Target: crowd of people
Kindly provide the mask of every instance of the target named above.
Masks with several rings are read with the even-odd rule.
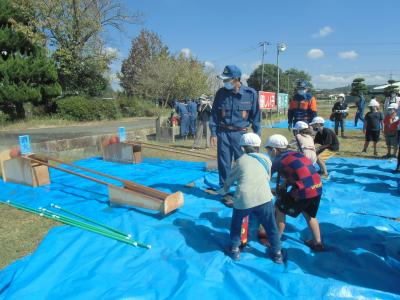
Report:
[[[288,114],[288,127],[293,133],[293,138],[290,143],[285,136],[278,134],[271,135],[264,144],[265,153],[260,153],[262,148],[260,118],[260,110],[257,91],[241,84],[241,71],[236,65],[227,65],[219,76],[224,86],[217,91],[213,103],[203,95],[198,101],[180,101],[175,107],[181,118],[181,135],[185,138],[188,133],[188,124],[197,125],[198,130],[190,131],[196,136],[193,148],[197,148],[204,129],[210,129],[210,134],[206,136],[207,146],[216,146],[220,189],[216,191],[221,195],[222,204],[233,208],[230,231],[231,243],[225,251],[233,260],[239,260],[241,249],[246,246],[247,238],[243,238],[243,227],[249,217],[259,223],[258,236],[267,247],[272,261],[282,264],[281,237],[285,229],[285,216],[298,217],[301,213],[306,221],[311,232],[311,238],[304,241],[305,245],[316,251],[325,251],[317,218],[316,218],[323,189],[322,178],[328,179],[329,175],[325,161],[336,154],[340,146],[338,135],[340,126],[341,138],[345,138],[345,121],[349,110],[344,94],[340,94],[332,109],[331,120],[335,122],[334,131],[325,126],[325,120],[317,114],[317,100],[311,92],[309,83],[305,81],[298,81],[296,92],[289,105]],[[354,122],[356,127],[359,120],[364,123],[363,128],[365,136],[364,152],[366,152],[370,141],[373,142],[375,155],[381,129],[383,130],[388,148],[387,158],[395,155],[399,145],[400,127],[398,112],[399,98],[393,94],[385,103],[384,113],[379,111],[379,102],[373,98],[368,105],[369,111],[364,116],[365,98],[361,93],[357,102],[357,110]],[[277,173],[276,187],[272,188],[270,183],[273,173]],[[230,187],[236,183],[235,193],[230,193]],[[275,194],[276,198],[275,203],[271,202]],[[400,171],[398,162],[396,170]]]

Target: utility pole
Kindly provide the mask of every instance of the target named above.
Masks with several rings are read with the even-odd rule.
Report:
[[[263,81],[264,73],[264,57],[266,49],[266,45],[267,45],[271,44],[265,41],[261,42],[260,41],[259,46],[263,47],[262,48],[262,58],[261,63],[262,67],[261,82],[260,90],[263,91],[263,87],[264,79]]]

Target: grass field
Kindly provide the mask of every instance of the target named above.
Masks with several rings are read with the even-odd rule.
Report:
[[[23,212],[7,207],[4,205],[0,205],[0,238],[2,246],[0,249],[0,269],[6,266],[15,260],[28,254],[34,251],[49,229],[59,224],[54,222]],[[340,150],[336,155],[342,157],[355,157],[374,158],[372,154],[373,152],[371,145],[367,155],[360,155],[364,142],[362,131],[348,131],[346,133],[347,139],[339,138],[340,144]],[[144,157],[157,157],[165,159],[172,159],[198,161],[198,159],[168,152],[160,153],[160,151],[145,149],[143,152]],[[294,135],[286,129],[270,129],[264,128],[262,134],[262,141],[265,142],[268,136],[278,133],[285,135],[289,140]],[[174,144],[167,145],[180,148],[190,149],[194,140],[183,141],[179,140]],[[380,157],[387,153],[385,144],[382,140],[378,145],[378,153]],[[330,106],[323,106],[319,114],[326,118],[330,115]],[[217,154],[215,149],[206,150],[202,149],[197,152]],[[84,158],[82,157],[68,157],[68,161]],[[354,109],[349,118],[351,120],[354,116]]]

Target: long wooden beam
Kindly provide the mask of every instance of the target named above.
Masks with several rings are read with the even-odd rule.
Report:
[[[167,214],[183,206],[184,202],[183,193],[179,191],[172,194],[167,193],[145,186],[136,183],[131,181],[83,167],[71,163],[65,162],[56,158],[43,155],[34,155],[36,154],[24,157],[30,161],[74,175],[108,186],[110,202],[121,204],[131,205],[159,211],[163,214]],[[63,164],[88,172],[121,182],[123,187],[118,186],[99,179],[70,170],[57,166],[51,165],[46,161],[54,161]]]
[[[210,160],[214,160],[218,159],[214,155],[210,154],[200,153],[192,151],[174,148],[175,147],[169,147],[167,146],[154,144],[142,142],[134,143],[136,142],[127,142],[125,143],[135,144],[139,144],[143,146],[141,147],[152,149],[169,152],[181,154]]]

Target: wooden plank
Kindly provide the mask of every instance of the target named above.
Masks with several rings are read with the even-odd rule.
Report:
[[[6,182],[6,178],[4,168],[4,161],[11,159],[10,152],[10,150],[5,150],[0,153],[0,162],[1,174],[3,178],[3,181]]]
[[[109,161],[121,163],[141,163],[141,149],[140,145],[133,145],[129,143],[116,143],[114,144],[109,144],[103,148],[103,158],[105,161]]]
[[[117,186],[111,185],[108,187],[109,197],[109,202],[114,203],[128,205],[140,207],[158,211],[163,212],[163,201],[155,198],[150,197],[138,192],[119,187]]]
[[[34,186],[34,182],[32,174],[32,170],[30,161],[22,157],[15,158],[4,161],[4,173],[6,178],[6,182],[10,182],[19,183],[31,186]]]

